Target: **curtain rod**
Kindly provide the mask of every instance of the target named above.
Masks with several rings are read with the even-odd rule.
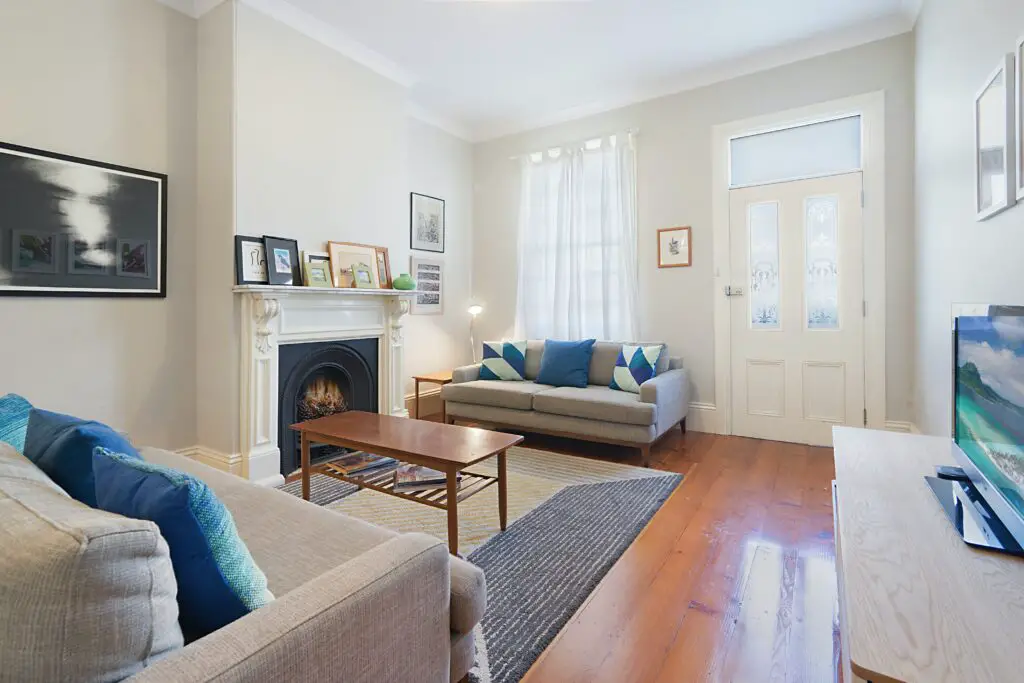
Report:
[[[509,157],[509,160],[516,161],[534,154],[543,153],[552,149],[585,145],[589,141],[603,139],[623,133],[631,135],[637,135],[641,132],[639,128],[630,128],[623,131],[619,131],[608,133],[601,135],[594,135],[575,141],[553,145],[546,146],[545,149],[532,151]]]

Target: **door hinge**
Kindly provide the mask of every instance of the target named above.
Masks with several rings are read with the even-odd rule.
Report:
[[[868,412],[866,408],[865,408],[863,412],[863,423],[865,427],[868,425]]]

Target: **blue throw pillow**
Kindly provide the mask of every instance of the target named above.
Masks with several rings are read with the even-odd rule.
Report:
[[[610,388],[639,394],[641,384],[655,377],[657,362],[663,350],[663,346],[641,346],[624,344],[617,359]]]
[[[520,342],[483,342],[483,358],[479,378],[483,380],[498,380],[523,381],[525,376],[525,367],[526,341]]]
[[[0,398],[0,441],[7,443],[13,447],[20,453],[24,453],[25,441],[29,417],[32,406],[27,400],[17,394],[8,394]]]
[[[138,458],[138,453],[126,439],[105,424],[34,408],[30,412],[24,450],[24,455],[35,464],[71,497],[92,507],[96,507],[96,495],[93,468],[93,450],[97,447],[103,447]]]
[[[588,385],[590,363],[595,339],[579,341],[562,341],[546,340],[536,383],[556,386],[564,386],[584,388]]]
[[[168,545],[178,587],[179,621],[187,641],[191,642],[224,626],[273,600],[274,596],[268,590],[266,577],[256,565],[243,541],[239,537],[231,514],[204,482],[189,475],[127,455],[96,447],[93,457],[99,509],[129,517],[155,522]]]

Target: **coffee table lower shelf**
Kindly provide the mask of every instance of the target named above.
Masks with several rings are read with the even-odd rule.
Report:
[[[312,466],[312,472],[322,474],[354,485],[444,510],[448,509],[448,494],[447,487],[409,492],[395,490],[394,481],[394,468],[389,467],[367,473],[346,474],[332,462]],[[465,471],[461,471],[462,481],[456,497],[457,504],[499,482],[498,477]]]

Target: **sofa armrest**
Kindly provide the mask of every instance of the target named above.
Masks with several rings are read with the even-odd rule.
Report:
[[[134,683],[173,681],[177,683],[265,681],[303,681],[309,683],[391,681],[449,683],[450,655],[450,562],[446,546],[437,539],[419,534],[400,535],[333,569],[254,612],[164,658],[128,680]]]
[[[640,387],[640,401],[647,403],[654,403],[657,407],[657,435],[660,436],[684,419],[688,413],[690,392],[688,372],[684,369],[679,368],[670,370],[643,383]]]
[[[460,367],[453,370],[452,377],[452,383],[456,384],[478,380],[482,364],[476,362],[476,364]]]

